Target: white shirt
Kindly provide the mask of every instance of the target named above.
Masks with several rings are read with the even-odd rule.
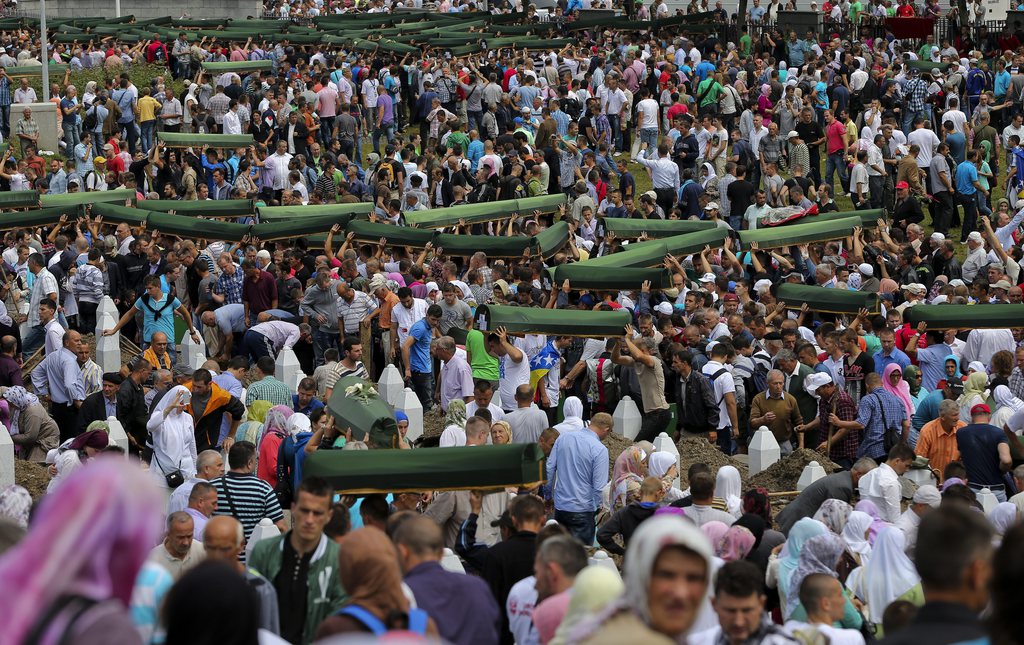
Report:
[[[284,190],[288,188],[288,184],[289,164],[293,156],[287,153],[281,155],[276,153],[268,156],[264,163],[270,170],[273,178],[273,190]]]
[[[643,129],[656,129],[658,126],[658,121],[659,107],[657,101],[651,98],[647,98],[640,101],[637,106],[637,113],[641,120],[640,127]]]
[[[652,186],[657,189],[666,189],[671,188],[677,192],[680,186],[679,169],[677,164],[668,157],[661,157],[654,159],[647,159],[642,156],[632,160],[651,170]]]
[[[914,512],[912,508],[908,508],[901,515],[895,526],[904,532],[905,537],[906,551],[908,555],[912,554],[916,545],[917,536],[921,518]]]
[[[996,352],[1003,350],[1014,352],[1016,347],[1012,332],[1008,329],[975,329],[970,332],[963,350],[962,357],[966,362],[979,361],[984,365],[989,365],[992,357]]]
[[[409,310],[400,303],[395,304],[392,310],[392,320],[397,326],[397,337],[400,344],[404,343],[411,327],[415,323],[425,317],[427,308],[426,300],[414,298],[412,307]]]
[[[487,408],[491,415],[492,419],[492,423],[503,420],[504,418],[504,411],[492,402],[488,404]],[[479,407],[475,400],[467,403],[467,418],[475,415]]]
[[[235,110],[230,110],[223,116],[223,126],[224,134],[230,134],[234,135],[241,134],[242,130],[240,120]]]
[[[967,121],[966,115],[960,110],[947,110],[942,115],[942,120],[943,124],[947,121],[952,121],[954,126],[954,131],[961,134],[966,134],[964,126]]]
[[[827,642],[831,645],[864,645],[865,641],[864,638],[859,631],[852,629],[842,629],[827,625],[822,624],[810,625],[806,623],[790,620],[785,623],[783,629],[791,635],[796,631],[816,631],[827,638]]]
[[[538,596],[535,586],[535,576],[530,576],[519,581],[511,588],[506,603],[505,610],[509,619],[509,627],[517,645],[539,645],[539,636],[532,619],[533,613]]]
[[[870,500],[877,506],[881,519],[892,524],[896,524],[900,518],[901,512],[900,504],[901,500],[901,488],[898,476],[889,464],[883,463],[863,476],[860,480],[858,486],[860,494],[862,500]]]
[[[920,147],[920,151],[916,160],[919,168],[929,168],[935,148],[941,143],[934,131],[924,128],[919,128],[911,132],[907,137],[907,142],[911,145],[916,144]]]
[[[514,410],[518,406],[514,396],[518,387],[529,383],[531,372],[525,346],[520,346],[522,340],[517,338],[513,343],[523,354],[522,360],[517,363],[508,355],[504,356],[500,359],[501,378],[499,382],[499,393],[502,406],[507,410]]]
[[[442,433],[439,442],[439,447],[454,447],[465,446],[466,442],[466,435],[464,429],[458,427],[453,425],[446,428]]]
[[[62,346],[63,338],[65,330],[60,324],[56,316],[44,326],[45,336],[44,344],[45,348],[45,355],[48,355],[59,350]]]
[[[716,361],[708,361],[702,369],[702,373],[710,379],[715,374],[724,368],[727,370],[728,374],[724,374],[713,381],[714,396],[720,407],[719,421],[717,429],[720,430],[731,426],[731,419],[728,412],[728,408],[725,399],[725,395],[729,393],[735,393],[735,385],[734,380],[731,376],[731,372],[730,368]]]

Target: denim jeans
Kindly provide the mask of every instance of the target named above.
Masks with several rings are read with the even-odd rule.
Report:
[[[386,143],[391,143],[394,138],[394,123],[382,123],[381,126],[375,129],[372,136],[372,142],[373,150],[379,154],[380,154],[380,141],[382,134],[386,139]]]
[[[848,192],[848,185],[849,179],[847,165],[844,152],[840,151],[841,152],[829,153],[826,162],[826,171],[825,183],[834,189],[834,174],[838,170],[842,191],[840,192]],[[833,194],[839,194],[834,191]]]
[[[613,115],[609,114],[607,116],[611,130],[612,144],[615,152],[621,151],[622,147],[622,140],[621,119],[620,115]]]
[[[561,511],[556,509],[554,517],[557,522],[565,527],[572,536],[582,541],[584,545],[588,547],[593,545],[595,536],[596,528],[594,512],[575,512]]]
[[[903,133],[908,135],[913,125],[914,120],[919,117],[927,119],[931,116],[927,110],[915,111],[909,110],[905,110],[902,126]]]
[[[667,409],[649,412],[643,414],[641,427],[636,437],[636,441],[653,441],[660,433],[664,431],[671,419],[671,411]]]
[[[154,119],[141,123],[141,139],[142,151],[147,154],[153,145],[154,143],[154,136],[156,128],[156,120]]]
[[[28,329],[26,336],[22,339],[23,351],[23,357],[26,361],[39,349],[44,345],[45,339],[45,329],[43,325],[34,325]]]
[[[10,122],[11,104],[6,105],[0,105],[0,119],[3,119],[0,123],[0,131],[2,133],[5,140],[9,140],[11,131],[10,126]]]
[[[315,360],[315,365],[319,367],[325,363],[324,354],[327,350],[333,348],[338,350],[339,337],[337,331],[331,332],[323,331],[321,328],[317,328],[312,331]]]
[[[426,373],[411,371],[410,385],[420,402],[425,412],[433,408],[434,382],[433,375],[430,371]]]
[[[101,128],[92,132],[92,145],[94,152],[94,156],[103,156],[104,152],[105,138],[104,140],[102,128]]]
[[[467,118],[470,130],[475,130],[480,133],[482,126],[482,121],[483,111],[471,111],[467,110]]]
[[[333,134],[336,117],[321,117],[321,126],[318,132],[321,143],[324,147],[329,148],[333,138]]]
[[[139,134],[138,126],[132,121],[130,122],[119,122],[118,124],[121,128],[128,145],[129,152],[133,157],[136,151]]]
[[[68,123],[66,119],[62,126],[63,130],[63,136],[66,146],[66,152],[73,153],[74,147],[80,143],[80,138],[78,128],[78,124],[74,123]]]
[[[644,152],[645,158],[649,159],[656,156],[658,144],[658,128],[642,128],[639,132],[639,137],[642,144],[647,143],[647,148],[645,154]]]

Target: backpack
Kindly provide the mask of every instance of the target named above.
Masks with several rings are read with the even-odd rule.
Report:
[[[87,131],[93,131],[98,124],[97,121],[96,109],[94,105],[87,112],[83,120],[83,128]]]
[[[621,398],[621,392],[618,368],[609,358],[597,358],[590,361],[588,367],[592,367],[592,383],[590,389],[596,396],[593,402],[595,408],[605,411],[613,411]]]
[[[339,616],[348,616],[363,624],[376,637],[380,637],[391,631],[406,631],[424,635],[428,626],[429,617],[426,611],[416,608],[410,608],[408,615],[408,625],[406,630],[390,630],[382,621],[369,611],[358,605],[348,605],[336,611],[334,615]]]
[[[154,308],[150,303],[152,300],[149,294],[145,294],[141,297],[141,301],[144,307],[152,313],[155,321],[159,321],[163,313],[163,312],[170,308],[173,303],[173,298],[168,294],[167,298],[165,298],[164,303],[159,309]]]

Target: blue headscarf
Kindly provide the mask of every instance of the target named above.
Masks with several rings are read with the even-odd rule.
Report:
[[[409,420],[408,416],[404,412],[396,410],[395,415],[396,422],[406,421],[407,423]]]

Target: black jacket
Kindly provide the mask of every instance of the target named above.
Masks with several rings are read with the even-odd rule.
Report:
[[[926,602],[918,611],[914,619],[903,628],[879,641],[879,645],[914,645],[925,643],[932,645],[944,645],[974,640],[984,637],[986,632],[978,616],[963,605],[946,602]]]
[[[94,421],[106,421],[108,417],[102,390],[89,395],[85,398],[79,409],[77,434],[85,433],[87,426]],[[121,400],[119,397],[115,397],[116,403],[116,415],[118,419],[124,418]]]
[[[482,569],[482,577],[489,586],[499,607],[505,607],[509,593],[514,584],[527,577],[533,575],[533,566],[535,555],[536,532],[522,531],[514,534],[507,540],[498,543],[491,547],[484,559]],[[510,631],[507,611],[502,611],[501,645],[513,645],[514,640]]]
[[[618,510],[597,530],[597,541],[610,554],[625,555],[625,547],[628,543],[631,536],[642,522],[652,516],[659,507],[655,504],[642,504],[638,502],[634,502]],[[614,540],[615,535],[621,535],[623,547],[618,545]]]

